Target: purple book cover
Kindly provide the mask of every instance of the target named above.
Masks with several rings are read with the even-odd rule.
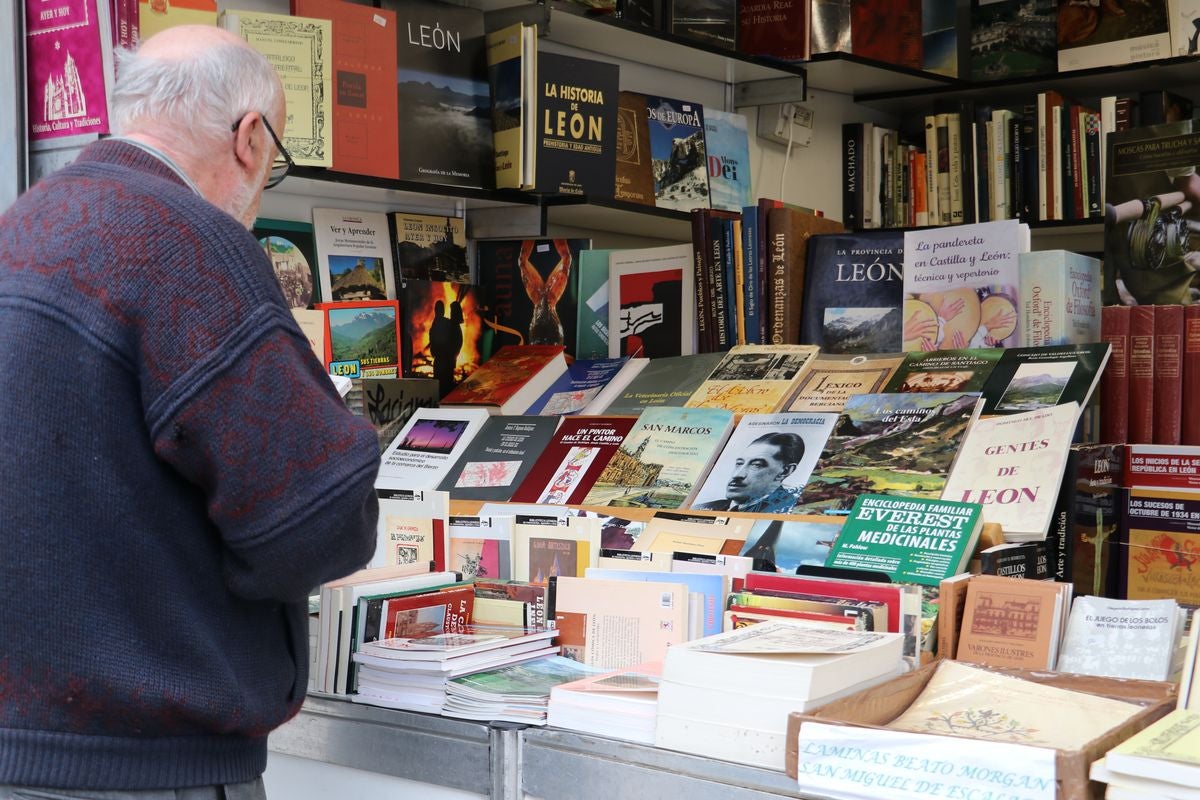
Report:
[[[96,0],[26,0],[26,19],[29,140],[36,141],[70,135],[107,133],[109,129],[101,25]]]

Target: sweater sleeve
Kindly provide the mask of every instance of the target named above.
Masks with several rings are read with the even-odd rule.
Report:
[[[377,515],[374,482],[379,463],[376,433],[367,422],[350,414],[288,312],[270,303],[247,316],[210,354],[179,376],[150,409],[150,427],[156,453],[205,494],[209,517],[221,533],[225,579],[232,592],[249,599],[297,600],[304,597],[317,585],[361,568],[373,554]]]

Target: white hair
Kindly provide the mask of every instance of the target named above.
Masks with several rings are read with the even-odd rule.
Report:
[[[220,42],[188,54],[187,58],[151,56],[128,50],[117,50],[117,73],[112,102],[113,129],[116,134],[132,133],[149,126],[166,126],[181,133],[177,145],[194,151],[197,140],[216,142],[230,135],[232,125],[248,112],[267,113],[282,104],[282,89],[274,69],[260,53],[236,42]],[[276,120],[276,128],[284,122]]]

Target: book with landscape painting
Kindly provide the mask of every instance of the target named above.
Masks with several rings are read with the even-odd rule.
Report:
[[[997,348],[921,351],[905,353],[902,362],[882,391],[889,393],[963,391],[982,392],[987,380],[1004,351]]]
[[[319,208],[313,208],[312,215],[320,284],[320,297],[325,301],[350,301],[396,299],[397,295],[387,215],[381,212]]]
[[[399,307],[395,300],[364,300],[320,303],[316,306],[324,315],[325,331],[325,345],[324,364],[331,374],[352,378],[398,378],[400,359]]]
[[[1110,354],[1110,345],[1106,343],[1077,344],[1031,348],[1010,348],[1005,350],[982,389],[984,400],[982,416],[1013,414],[1076,402],[1081,409],[1087,406]]]
[[[671,509],[685,507],[695,493],[733,426],[733,413],[723,409],[661,407],[648,409],[643,412],[584,499],[585,505],[651,507]]]
[[[802,494],[796,510],[800,513],[821,513],[848,510],[859,495],[867,493],[934,498],[940,497],[948,473],[967,429],[977,416],[979,394],[970,392],[856,395],[849,399]]]

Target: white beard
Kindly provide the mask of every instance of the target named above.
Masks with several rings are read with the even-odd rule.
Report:
[[[252,228],[258,213],[263,187],[272,164],[271,160],[266,160],[253,181],[239,185],[232,192],[223,210],[241,222],[248,230]]]

